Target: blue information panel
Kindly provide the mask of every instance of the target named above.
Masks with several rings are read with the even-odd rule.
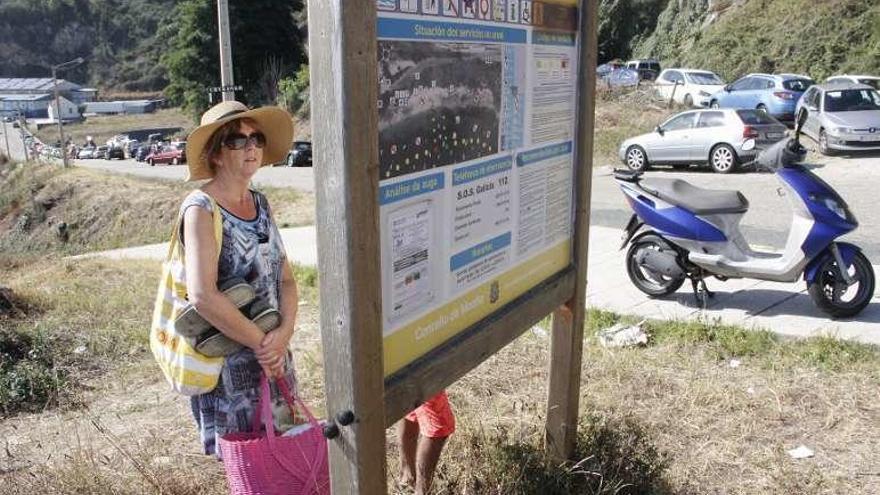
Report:
[[[570,264],[573,226],[573,145],[576,113],[577,9],[575,0],[377,0],[381,248],[385,374],[390,375],[494,312]]]

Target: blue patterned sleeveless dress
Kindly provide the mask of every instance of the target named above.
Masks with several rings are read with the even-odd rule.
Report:
[[[251,190],[256,206],[257,213],[254,219],[242,219],[218,205],[222,217],[223,239],[218,265],[218,285],[231,278],[242,278],[255,289],[257,297],[264,298],[273,308],[279,308],[281,296],[282,268],[286,255],[279,232],[271,216],[267,199],[263,194]],[[217,439],[230,432],[251,431],[253,419],[259,399],[259,386],[262,369],[251,349],[245,348],[226,356],[218,384],[212,392],[191,397],[192,411],[199,430],[204,453],[219,455],[216,446]],[[276,430],[284,431],[293,425],[292,415],[273,383],[271,387]],[[186,197],[179,211],[181,218],[189,207],[199,207],[213,214],[210,197],[202,190],[195,190]],[[295,378],[293,365],[289,352],[285,364],[285,378],[291,391],[295,391]],[[182,222],[180,240],[185,242]]]

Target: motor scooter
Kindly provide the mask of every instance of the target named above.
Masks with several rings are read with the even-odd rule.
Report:
[[[864,309],[873,297],[875,276],[871,263],[857,246],[836,239],[858,228],[858,223],[845,201],[825,182],[801,164],[807,152],[798,139],[807,114],[803,113],[796,120],[794,136],[783,140],[760,152],[753,164],[771,171],[787,190],[792,209],[792,218],[786,245],[780,253],[753,249],[740,231],[740,221],[749,208],[749,202],[740,191],[703,189],[680,179],[644,177],[642,173],[615,169],[614,176],[634,213],[625,228],[621,249],[629,245],[625,260],[628,277],[639,290],[652,297],[659,297],[674,293],[689,279],[698,304],[705,308],[713,294],[707,287],[705,279],[714,277],[722,281],[735,278],[742,278],[793,283],[804,277],[812,300],[821,310],[835,318],[852,317]],[[754,150],[754,140],[743,146]]]

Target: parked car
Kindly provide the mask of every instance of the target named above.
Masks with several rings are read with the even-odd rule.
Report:
[[[812,86],[798,102],[797,111],[807,111],[807,118],[803,127],[803,133],[815,140],[823,154],[832,154],[837,151],[880,150],[880,93],[870,85],[848,82],[841,82]]]
[[[97,159],[106,159],[108,150],[108,146],[98,146],[95,150],[94,154],[94,158]]]
[[[312,147],[311,142],[303,141],[297,141],[293,143],[293,147],[289,152],[286,159],[286,166],[293,167],[312,166]]]
[[[125,158],[134,158],[137,150],[140,146],[139,140],[133,139],[129,139],[125,144],[123,148],[125,153]]]
[[[95,158],[96,148],[90,147],[84,147],[79,150],[76,157],[78,159],[91,159]]]
[[[185,149],[186,142],[174,142],[161,148],[157,151],[148,155],[145,160],[151,166],[164,163],[166,164],[177,165],[186,162]]]
[[[826,84],[847,82],[862,84],[867,84],[877,90],[880,90],[880,77],[865,75],[840,75],[827,78],[825,82]]]
[[[730,84],[710,97],[710,108],[758,109],[766,112],[777,119],[786,122],[793,122],[795,109],[798,101],[804,92],[815,82],[807,76],[791,74],[749,74]]]
[[[10,123],[14,121],[13,117],[9,116],[4,117],[4,123]]]
[[[653,81],[657,77],[661,70],[659,62],[653,59],[637,59],[635,60],[631,60],[626,63],[626,68],[636,70],[639,74],[641,80],[649,80]]]
[[[150,146],[144,143],[140,145],[137,149],[134,157],[137,162],[141,162],[145,161],[147,156],[150,154],[151,150]]]
[[[124,151],[122,147],[113,145],[115,146],[107,146],[107,150],[104,158],[108,160],[117,159],[125,159]]]
[[[753,109],[707,109],[686,111],[672,116],[650,133],[631,138],[623,142],[619,149],[619,159],[632,170],[641,171],[653,165],[667,164],[679,168],[694,163],[707,163],[716,173],[732,173],[742,162],[751,160],[757,153],[757,149],[743,150],[743,143],[754,138],[757,147],[763,148],[785,137],[786,126],[764,112]]]
[[[655,89],[660,97],[666,102],[671,98],[676,102],[691,107],[708,107],[711,95],[724,88],[725,83],[718,75],[710,71],[673,68],[663,70],[655,81]]]
[[[625,64],[618,60],[614,60],[607,63],[599,65],[596,70],[596,76],[601,79],[606,77],[612,72],[621,68],[625,68]]]

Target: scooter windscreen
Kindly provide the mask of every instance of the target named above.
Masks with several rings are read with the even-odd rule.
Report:
[[[807,150],[791,137],[780,141],[760,152],[756,160],[758,165],[772,170],[776,170],[782,167],[786,167],[800,162],[805,158]]]

